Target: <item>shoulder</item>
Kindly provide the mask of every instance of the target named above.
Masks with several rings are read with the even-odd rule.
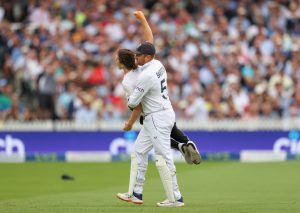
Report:
[[[163,66],[163,64],[161,63],[162,62],[156,59],[153,59],[154,63],[158,65]]]
[[[147,73],[151,75],[152,74],[156,72],[162,68],[164,68],[163,64],[159,61],[155,59],[153,59],[153,60],[149,62],[143,66],[141,67],[142,71],[142,73]]]
[[[151,65],[153,69],[160,69],[161,67],[165,67],[163,65],[159,60],[154,59],[151,61]]]
[[[131,80],[136,79],[139,74],[139,71],[137,70],[133,70],[124,75],[124,79],[127,80]]]
[[[139,66],[134,70],[132,71],[136,73],[136,74],[140,74],[142,71],[143,70],[141,66]]]
[[[128,73],[124,75],[122,82],[123,86],[125,84],[129,81],[130,75],[129,77]]]
[[[142,72],[140,72],[139,76],[138,74],[138,79],[141,80],[142,79],[146,81],[146,80],[151,78],[152,75],[151,72],[147,71],[149,70],[145,70]]]
[[[151,69],[149,70],[143,70],[139,75],[137,80],[138,82],[138,84],[143,85],[149,85],[151,81],[152,82],[153,82],[154,76],[154,74],[152,70]]]
[[[138,68],[132,71],[132,75],[136,75],[135,76],[139,75],[142,71],[141,67],[139,66]]]

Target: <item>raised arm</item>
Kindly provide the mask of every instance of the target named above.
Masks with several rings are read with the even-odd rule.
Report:
[[[149,41],[147,42],[153,43],[154,41],[153,34],[151,29],[147,21],[143,12],[141,11],[135,11],[134,14],[137,19],[141,22],[143,28],[144,36],[145,41]]]

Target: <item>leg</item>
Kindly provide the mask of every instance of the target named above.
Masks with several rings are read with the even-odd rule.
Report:
[[[136,158],[134,153],[132,153],[131,156],[131,162],[130,175],[129,188],[127,193],[118,193],[116,197],[122,200],[127,202],[131,202],[135,204],[143,204],[142,198],[135,197],[133,194],[133,189],[136,181],[137,173],[137,167],[138,169]]]
[[[139,134],[137,140],[136,140],[134,149],[131,155],[131,166],[130,175],[129,188],[127,193],[118,193],[117,196],[120,199],[127,202],[131,202],[135,204],[142,204],[143,202],[142,198],[143,186],[145,180],[145,176],[148,164],[148,152],[152,149],[152,145],[150,140],[147,138],[149,138],[146,134],[145,136],[145,131],[146,130],[142,129]]]
[[[148,155],[149,151],[153,148],[150,138],[148,135],[147,131],[145,131],[144,126],[143,127],[139,134],[137,139],[136,140],[133,153],[135,155],[137,166],[137,172],[135,181],[133,189],[133,193],[136,194],[142,195],[143,191],[143,186],[148,165]]]
[[[175,149],[181,152],[182,155],[185,159],[186,163],[191,164],[193,164],[193,162],[191,158],[190,152],[187,149],[187,144],[185,143],[180,143],[172,138],[171,139],[171,148]]]
[[[131,163],[130,174],[130,178],[129,185],[128,194],[131,195],[133,194],[133,190],[135,183],[137,175],[137,169],[138,167],[136,157],[134,153],[132,153],[131,156]]]
[[[163,156],[159,155],[156,155],[155,158],[157,168],[159,172],[160,177],[163,183],[164,188],[167,194],[167,200],[164,201],[156,204],[159,207],[180,207],[184,206],[183,199],[180,194],[180,198],[176,200],[175,199],[176,191],[178,190],[179,192],[179,188],[177,184],[177,178],[176,181],[176,188],[174,188],[173,174],[171,174],[169,169]]]
[[[179,151],[179,147],[178,146],[180,143],[174,139],[172,137],[171,140],[171,148],[175,149]]]
[[[171,132],[171,148],[175,149],[181,152],[182,156],[186,159],[184,160],[189,164],[193,164],[193,162],[190,157],[190,155],[186,150],[187,146],[186,145],[189,140],[187,136],[185,135],[184,134],[181,130],[177,128],[176,122],[175,121]],[[181,142],[178,142],[179,141]]]
[[[173,189],[172,176],[169,169],[168,168],[165,160],[163,156],[161,155],[155,155],[156,166],[158,170],[163,186],[165,190],[167,199],[172,202],[175,202],[174,194],[173,193]]]
[[[177,127],[176,122],[175,122],[171,132],[171,139],[172,137],[171,143],[171,147],[180,151],[184,157],[186,162],[189,164],[200,164],[201,162],[201,157],[194,142],[190,141],[188,137],[179,129]],[[177,141],[177,145],[176,143]]]
[[[171,132],[171,138],[181,143],[183,143],[187,144],[189,140],[188,136],[185,135],[181,130],[177,128],[176,122],[174,122],[174,125]]]
[[[151,136],[150,138],[153,144],[156,156],[161,156],[157,162],[157,167],[160,174],[161,180],[164,185],[165,191],[167,198],[172,203],[174,199],[177,200],[182,198],[177,182],[176,169],[174,164],[170,146],[170,136],[171,130],[174,124],[175,116],[169,111],[163,111],[161,112],[152,114],[146,117],[144,121],[144,126]],[[172,179],[172,185],[173,197],[171,190],[168,186],[169,177]]]

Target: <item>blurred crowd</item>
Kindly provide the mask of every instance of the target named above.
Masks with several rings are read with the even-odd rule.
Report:
[[[153,31],[157,53],[156,58],[162,61],[168,71],[168,82],[169,96],[173,104],[177,118],[206,120],[211,119],[254,119],[300,117],[300,0],[280,0],[276,1],[258,0],[130,0],[16,0],[8,1],[0,0],[0,119],[30,120],[45,119],[74,120],[81,122],[92,122],[98,120],[124,120],[129,114],[121,83],[124,73],[117,68],[114,62],[115,53],[118,48],[135,49],[143,39],[142,27],[132,14],[134,10],[144,10]]]

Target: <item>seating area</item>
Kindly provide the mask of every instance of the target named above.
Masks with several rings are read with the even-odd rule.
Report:
[[[156,57],[167,67],[169,97],[172,102],[178,119],[203,121],[228,120],[240,120],[247,121],[288,118],[300,118],[300,2],[296,0],[288,1],[247,0],[243,1],[223,0],[183,0],[166,0],[162,1],[150,0],[125,0],[121,5],[115,0],[83,1],[66,0],[24,1],[8,1],[0,0],[0,119],[24,121],[47,120],[72,121],[83,123],[91,123],[99,121],[113,121],[120,122],[127,118],[129,113],[121,84],[123,72],[117,68],[114,62],[115,51],[119,48],[134,49],[143,39],[141,27],[132,14],[136,10],[144,10],[153,31],[157,53]]]

